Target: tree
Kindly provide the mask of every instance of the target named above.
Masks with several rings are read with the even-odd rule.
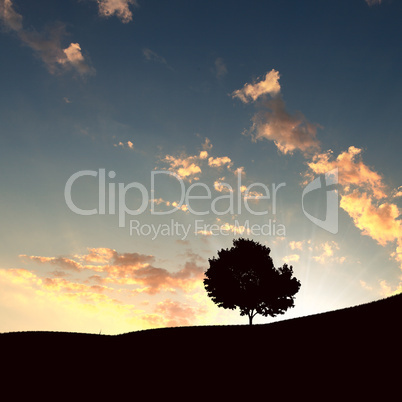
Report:
[[[293,275],[293,267],[286,264],[279,268],[275,268],[270,253],[270,248],[252,240],[241,238],[233,240],[233,248],[218,250],[218,258],[208,259],[210,266],[205,273],[204,285],[209,297],[220,307],[233,310],[238,307],[242,316],[246,314],[249,318],[249,324],[252,325],[252,320],[256,314],[274,317],[279,314],[284,314],[287,309],[294,306],[294,296],[300,289],[300,282]]]

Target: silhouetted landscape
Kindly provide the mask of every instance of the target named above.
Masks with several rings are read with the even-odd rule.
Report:
[[[400,314],[402,310],[402,294],[385,299],[350,308],[262,325],[210,326],[166,328],[139,331],[117,335],[106,335],[54,332],[17,332],[0,334],[0,342],[2,353],[2,366],[7,374],[9,384],[16,379],[21,389],[16,392],[46,392],[47,387],[58,388],[58,392],[92,396],[119,395],[135,396],[139,392],[144,396],[187,396],[191,400],[196,395],[203,396],[232,395],[258,395],[273,392],[284,397],[304,393],[310,395],[322,391],[329,395],[356,394],[362,395],[383,387],[386,392],[397,392],[399,385],[397,378],[400,356]]]

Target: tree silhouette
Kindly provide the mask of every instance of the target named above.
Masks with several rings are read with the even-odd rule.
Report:
[[[286,264],[279,268],[275,268],[270,253],[270,248],[252,240],[241,238],[233,240],[233,248],[218,250],[218,258],[209,259],[210,267],[205,273],[204,285],[209,297],[220,307],[233,310],[239,307],[241,316],[245,315],[249,316],[249,324],[252,325],[252,320],[256,314],[275,316],[279,314],[284,314],[287,309],[294,306],[294,296],[300,288],[300,282],[293,276],[293,267]]]

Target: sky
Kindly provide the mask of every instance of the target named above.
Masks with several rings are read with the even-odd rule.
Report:
[[[218,308],[207,296],[202,281],[209,262],[221,248],[231,248],[233,239],[246,236],[269,247],[276,267],[289,264],[302,284],[293,308],[278,318],[256,316],[254,323],[266,323],[353,306],[399,293],[402,289],[402,182],[400,161],[402,114],[401,2],[395,0],[253,1],[59,0],[0,0],[0,207],[0,332],[35,330],[68,331],[113,334],[169,326],[248,324],[238,312]]]

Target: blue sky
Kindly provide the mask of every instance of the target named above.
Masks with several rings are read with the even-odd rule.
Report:
[[[1,93],[0,98],[0,235],[0,331],[47,329],[113,333],[164,326],[245,323],[238,313],[219,309],[208,300],[201,279],[217,249],[230,247],[234,237],[245,235],[269,246],[276,266],[291,263],[302,286],[296,298],[296,307],[279,319],[299,316],[362,303],[401,291],[402,248],[400,151],[401,103],[400,3],[394,0],[274,1],[172,1],[87,0],[49,1],[0,0]],[[106,198],[106,214],[76,215],[65,202],[65,189],[68,179],[77,172],[93,171],[98,177],[82,176],[72,185],[72,200],[82,209],[98,208],[99,169],[105,169],[107,189],[116,189],[116,213],[120,205],[119,188],[136,182],[144,186],[149,200],[142,214],[125,216],[125,227],[119,227],[118,214],[109,214],[109,194]],[[338,168],[337,196],[339,201],[337,234],[311,223],[302,210],[302,193],[309,181]],[[307,213],[324,219],[326,193],[315,190],[304,198]],[[194,195],[212,194],[210,199],[184,201],[173,214],[155,215],[151,210],[151,199],[159,212],[173,208],[182,196],[180,183]],[[263,199],[263,186],[250,187],[250,209],[264,214],[237,210],[238,195],[243,203],[248,185],[263,183],[271,192],[271,200]],[[144,201],[139,190],[126,188],[126,207],[134,211]],[[282,227],[285,231],[261,235],[248,231],[252,224]],[[187,237],[167,229],[174,224],[190,227]],[[222,233],[196,227],[195,220],[224,229]],[[285,183],[277,192],[276,215],[272,210],[272,187]],[[156,177],[155,193],[150,192],[152,172],[165,171]],[[153,239],[147,229],[166,228]],[[213,204],[224,214],[215,214],[210,205],[218,197],[225,197]],[[136,225],[140,232],[130,231],[130,219]],[[270,322],[274,319],[256,317],[256,322]],[[244,187],[236,191],[239,176]],[[199,217],[192,211],[208,211]],[[235,210],[229,211],[230,196]]]

